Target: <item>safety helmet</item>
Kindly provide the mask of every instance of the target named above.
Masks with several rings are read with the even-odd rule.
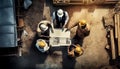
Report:
[[[42,31],[46,31],[48,28],[49,27],[44,24],[40,24],[40,26],[39,26]]]
[[[80,56],[83,52],[83,51],[81,47],[79,47],[81,46],[77,44],[75,50],[75,52],[79,54]]]
[[[80,20],[79,23],[80,28],[81,26],[85,26],[86,24],[86,20]]]
[[[44,48],[46,46],[46,42],[43,40],[39,40],[37,43],[40,48]]]
[[[57,12],[58,17],[62,17],[64,14],[63,15],[63,10],[61,9],[60,8]]]

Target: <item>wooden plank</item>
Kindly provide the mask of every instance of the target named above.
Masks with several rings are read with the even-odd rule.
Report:
[[[24,22],[23,18],[19,18],[18,21],[18,27],[24,27]]]
[[[118,29],[117,31],[118,27],[118,16],[117,18],[118,14],[115,14],[114,19],[115,17],[115,38],[118,38]]]
[[[115,47],[114,34],[113,29],[111,29],[110,32],[111,43],[111,47],[112,59],[116,59]]]
[[[105,0],[105,4],[114,4],[118,2],[120,0]]]
[[[119,20],[118,20],[118,55],[120,56],[120,17],[119,17]],[[120,16],[120,15],[119,15]]]

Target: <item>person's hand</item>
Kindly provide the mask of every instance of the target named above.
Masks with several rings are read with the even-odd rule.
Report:
[[[65,28],[65,25],[62,27]]]
[[[69,31],[69,29],[66,29],[65,32]]]
[[[54,33],[54,31],[55,30],[51,29],[51,32]]]
[[[64,28],[62,28],[62,31],[64,31]]]

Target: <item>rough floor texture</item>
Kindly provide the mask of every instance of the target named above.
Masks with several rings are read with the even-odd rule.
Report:
[[[60,68],[69,69],[74,69],[72,68],[79,69],[98,69],[102,68],[106,66],[109,66],[109,56],[106,51],[105,48],[106,44],[107,46],[106,32],[103,26],[102,19],[102,17],[108,13],[110,9],[108,8],[110,7],[102,8],[104,7],[90,6],[85,7],[83,6],[70,6],[56,7],[52,5],[50,1],[46,0],[47,4],[46,2],[47,7],[50,7],[51,15],[53,14],[51,13],[57,9],[62,8],[68,12],[70,16],[70,21],[69,19],[68,27],[72,26],[75,22],[81,19],[84,19],[90,24],[91,28],[89,36],[88,36],[83,39],[82,46],[84,49],[84,54],[81,56],[74,59],[71,59],[67,57],[67,49],[66,47],[62,47],[52,48],[52,51],[54,52],[47,54],[43,54],[38,51],[37,50],[34,46],[37,38],[36,36],[35,39],[34,39],[29,52],[30,52],[28,56],[23,57],[22,61],[23,60],[26,60],[22,62],[24,63],[25,61],[26,65],[24,65],[21,63],[20,62],[21,67],[26,68],[46,69],[52,68],[55,69],[62,69]],[[42,15],[42,9],[40,13],[41,14],[37,14],[38,12],[31,11],[33,10],[38,11],[38,8],[34,8],[36,7],[32,8],[31,8],[26,15],[25,20],[26,24],[28,24],[32,30],[35,30],[36,28],[37,23],[39,22],[41,17],[38,17]],[[70,36],[73,37],[74,37],[76,31],[76,27],[71,30],[72,35]],[[39,3],[35,2],[40,8],[44,8],[42,7],[40,7]],[[32,17],[29,17],[30,16]]]
[[[87,7],[81,6],[64,6],[60,7],[56,6],[51,6],[53,5],[47,4],[50,6],[51,10],[51,12],[52,12],[60,8],[64,9],[64,10],[68,11],[70,18],[68,25],[68,27],[71,27],[75,22],[79,20],[84,19],[90,24],[91,28],[89,36],[85,37],[83,40],[83,41],[82,45],[84,49],[84,53],[83,55],[79,57],[74,60],[73,61],[70,65],[70,67],[73,63],[73,67],[77,68],[77,69],[79,68],[86,69],[90,68],[91,69],[101,68],[107,65],[109,65],[109,56],[106,50],[105,49],[106,44],[107,46],[106,30],[104,29],[102,21],[102,17],[107,14],[108,14],[111,8],[107,6],[106,7],[94,6],[85,6]],[[71,30],[71,37],[74,37],[76,31],[76,27]],[[67,62],[65,63],[67,64]],[[67,67],[67,65],[65,66]]]
[[[24,17],[25,15],[24,20],[25,26],[25,30],[28,34],[29,35],[25,36],[22,37],[23,45],[22,51],[24,55],[29,53],[29,50],[31,46],[34,36],[35,38],[37,24],[42,20],[42,16],[44,5],[44,0],[33,0],[33,4],[31,6],[28,10],[23,11],[24,13]]]
[[[109,65],[109,56],[106,50],[105,49],[106,44],[107,46],[106,32],[103,26],[102,20],[102,16],[106,15],[109,11],[110,10],[109,7],[105,7],[90,6],[84,7],[86,6],[72,6],[54,7],[52,4],[50,0],[46,0],[47,4],[46,5],[50,7],[51,15],[53,11],[59,8],[63,8],[65,10],[70,14],[70,18],[69,22],[68,27],[72,25],[75,22],[80,19],[86,19],[88,23],[90,23],[91,28],[89,36],[85,37],[83,40],[82,45],[84,49],[84,51],[83,55],[76,58],[71,59],[67,57],[67,48],[65,47],[60,47],[52,48],[50,53],[40,53],[35,47],[36,39],[38,38],[35,34],[36,27],[38,22],[41,20],[43,11],[43,4],[44,0],[33,0],[33,4],[29,10],[25,12],[26,15],[24,19],[25,21],[26,26],[26,30],[29,34],[28,35],[28,39],[26,36],[25,41],[23,48],[24,55],[21,57],[20,57],[13,59],[10,60],[10,63],[14,69],[107,69],[116,69],[110,66]],[[70,32],[74,35],[71,35],[72,38],[75,34],[76,28],[73,28]],[[2,62],[4,62],[3,59]],[[6,61],[7,63],[7,60]]]

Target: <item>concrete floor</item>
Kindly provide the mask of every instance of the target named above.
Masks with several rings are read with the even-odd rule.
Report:
[[[114,69],[117,67],[113,67],[109,65],[109,60],[110,58],[106,50],[105,51],[105,47],[107,44],[106,32],[103,26],[102,19],[103,16],[109,13],[109,12],[111,8],[107,6],[102,7],[94,6],[67,6],[63,8],[64,7],[56,7],[51,4],[50,0],[46,0],[46,5],[50,7],[52,13],[55,9],[62,8],[67,11],[69,12],[70,18],[68,25],[69,28],[74,22],[75,22],[80,19],[86,19],[88,23],[90,23],[91,28],[89,36],[88,36],[83,39],[82,46],[84,48],[84,52],[83,55],[73,59],[68,58],[67,55],[67,48],[65,47],[60,47],[52,48],[52,53],[46,53],[44,54],[39,52],[35,47],[35,43],[37,38],[35,30],[36,30],[37,23],[42,19],[43,7],[44,0],[33,0],[33,4],[29,10],[25,12],[26,15],[24,19],[25,20],[26,28],[27,33],[28,31],[28,36],[24,38],[23,49],[22,48],[23,54],[23,55],[24,56],[13,59],[13,57],[10,62],[11,65],[12,63],[13,68],[22,69],[107,69]],[[71,33],[75,33],[74,34],[70,36],[73,37],[75,34],[76,27],[71,30]],[[3,59],[2,62],[4,62]]]
[[[91,28],[89,36],[85,37],[83,40],[82,47],[83,45],[84,50],[84,54],[81,56],[75,59],[68,59],[67,56],[67,52],[65,55],[65,52],[60,53],[62,51],[57,51],[57,55],[59,53],[62,55],[60,57],[56,58],[57,60],[56,62],[55,57],[52,61],[48,61],[53,58],[50,56],[48,56],[44,65],[49,68],[55,68],[53,67],[60,69],[58,68],[62,68],[60,67],[67,69],[65,68],[70,69],[70,68],[81,69],[89,69],[87,68],[92,69],[101,68],[105,66],[109,65],[109,56],[105,49],[106,44],[107,46],[106,32],[103,26],[102,19],[103,16],[109,13],[110,9],[111,8],[98,8],[97,6],[93,6],[93,8],[89,7],[84,7],[86,8],[79,6],[75,6],[71,7],[67,6],[66,8],[64,5],[64,9],[63,7],[55,7],[50,4],[51,3],[47,1],[47,5],[50,6],[51,12],[52,12],[57,9],[60,8],[61,8],[67,11],[68,11],[68,12],[70,16],[70,21],[69,19],[68,27],[69,27],[74,24],[74,23],[80,19],[86,19],[88,23],[90,23]],[[73,28],[71,31],[72,35],[71,36],[72,38],[75,34],[75,32],[76,28]],[[39,67],[37,68],[41,68],[41,64],[37,65]],[[50,64],[48,63],[50,62]],[[44,69],[44,66],[43,67]]]

